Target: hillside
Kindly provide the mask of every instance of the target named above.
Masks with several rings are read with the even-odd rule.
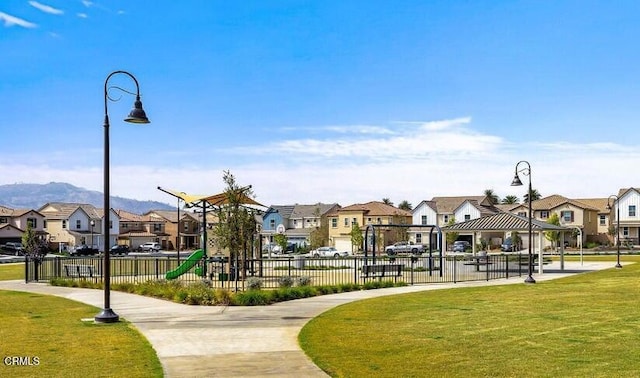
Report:
[[[98,208],[103,208],[103,193],[82,188],[66,183],[51,182],[47,184],[16,184],[0,185],[0,205],[12,208],[18,208],[37,209],[49,202],[85,203],[90,204]],[[130,212],[138,214],[142,214],[150,210],[171,210],[176,208],[168,204],[155,201],[141,201],[137,200],[111,196],[111,207],[115,209],[123,209]]]

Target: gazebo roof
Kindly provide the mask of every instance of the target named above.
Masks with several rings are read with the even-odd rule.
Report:
[[[443,227],[442,230],[446,232],[465,231],[528,231],[529,227],[529,218],[509,213],[499,213],[483,217]],[[531,225],[533,231],[566,231],[570,228],[559,226],[533,219]]]

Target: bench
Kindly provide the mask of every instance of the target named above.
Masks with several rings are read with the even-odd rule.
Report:
[[[487,256],[474,256],[476,257],[472,257],[472,259],[464,262],[464,265],[474,266],[476,267],[476,271],[480,271],[480,266],[485,266],[492,265],[493,263],[489,261]]]
[[[397,277],[402,275],[402,269],[404,268],[404,264],[377,264],[373,265],[363,265],[362,270],[363,277],[373,277],[377,278],[388,277]]]
[[[75,277],[88,278],[86,277],[93,278],[94,276],[94,267],[90,265],[64,265],[65,273],[67,277]]]

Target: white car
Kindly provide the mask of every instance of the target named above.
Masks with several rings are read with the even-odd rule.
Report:
[[[138,251],[149,252],[155,252],[160,251],[161,247],[159,243],[155,242],[147,242],[142,244],[138,247]]]
[[[311,257],[317,257],[315,258],[324,257],[332,257],[336,258],[349,256],[349,252],[345,251],[339,251],[334,247],[321,247],[319,248],[311,251],[310,254]]]

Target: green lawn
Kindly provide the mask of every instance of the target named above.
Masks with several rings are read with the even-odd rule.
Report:
[[[299,337],[302,347],[316,364],[333,376],[344,377],[634,377],[640,376],[640,264],[632,264],[620,270],[612,269],[529,285],[525,284],[443,290],[385,297],[351,303],[331,310],[312,320],[303,329]],[[639,256],[625,256],[622,261],[640,261]],[[609,262],[616,256],[605,256]]]
[[[162,368],[154,350],[146,340],[130,323],[123,321],[115,324],[101,325],[81,319],[92,319],[101,309],[63,298],[23,292],[4,291],[0,290],[0,353],[4,361],[0,365],[0,377],[162,377]],[[24,279],[24,264],[2,264],[0,268],[0,280]],[[27,366],[18,366],[7,364],[4,360],[8,357],[20,357],[32,364]],[[39,362],[35,366],[35,356]]]

